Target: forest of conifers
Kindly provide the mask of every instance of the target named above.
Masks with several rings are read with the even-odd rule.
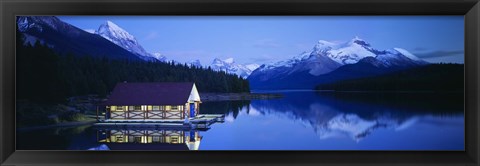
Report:
[[[221,71],[214,71],[209,68],[202,68],[169,62],[150,62],[138,60],[113,60],[106,57],[95,57],[87,55],[60,55],[47,46],[44,45],[37,41],[34,45],[25,45],[23,37],[21,33],[17,33],[16,54],[16,79],[17,99],[27,99],[31,101],[44,102],[55,102],[64,101],[67,97],[94,94],[105,97],[111,92],[116,84],[122,82],[194,82],[200,92],[249,92],[249,86],[248,81],[233,74],[227,74]]]

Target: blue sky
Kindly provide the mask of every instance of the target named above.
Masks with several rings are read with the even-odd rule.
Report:
[[[203,65],[209,65],[214,58],[226,59],[232,57],[238,63],[242,64],[255,63],[260,64],[274,62],[287,59],[298,55],[304,51],[310,51],[319,40],[336,41],[334,42],[348,41],[357,36],[369,42],[376,49],[387,49],[398,47],[406,49],[424,60],[431,62],[445,62],[464,63],[464,16],[458,16],[58,16],[61,20],[85,30],[94,30],[109,19],[133,35],[148,52],[160,52],[168,58],[182,62],[199,59]]]

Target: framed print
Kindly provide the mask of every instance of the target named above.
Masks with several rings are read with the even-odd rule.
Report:
[[[6,165],[36,164],[40,165],[63,164],[81,165],[110,164],[234,164],[398,164],[413,165],[431,164],[478,165],[478,66],[479,10],[478,1],[426,1],[410,2],[393,0],[388,2],[314,1],[204,1],[121,1],[85,2],[72,0],[63,2],[2,1],[2,97],[1,162]]]

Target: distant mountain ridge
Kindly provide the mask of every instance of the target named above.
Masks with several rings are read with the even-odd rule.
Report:
[[[355,78],[373,75],[429,64],[404,49],[396,48],[385,50],[379,50],[372,47],[369,43],[362,39],[356,37],[349,41],[344,43],[335,43],[321,40],[314,46],[310,52],[304,52],[298,56],[287,60],[261,66],[251,74],[248,78],[253,89],[313,89],[316,84],[350,78]]]
[[[259,67],[259,65],[254,63],[245,65],[237,64],[236,63],[233,58],[230,58],[223,60],[216,58],[215,58],[211,64],[210,66],[213,70],[218,71],[223,71],[227,73],[234,74],[235,74],[243,78],[247,78],[253,71]]]
[[[298,56],[287,60],[269,64],[259,65],[254,63],[250,64],[237,64],[232,57],[224,60],[215,58],[210,65],[204,66],[197,60],[192,60],[187,63],[191,66],[202,67],[210,66],[213,70],[226,72],[230,74],[235,74],[243,78],[248,78],[253,89],[263,89],[267,88],[280,89],[310,89],[319,83],[344,79],[357,78],[428,64],[424,61],[402,48],[394,48],[386,50],[377,50],[364,40],[356,37],[349,41],[344,43],[329,42],[321,39],[309,52],[303,52]],[[17,21],[18,29],[25,37],[25,44],[33,44],[37,41],[50,47],[63,54],[71,53],[80,56],[106,57],[113,59],[125,59],[151,61],[168,61],[165,56],[159,53],[148,53],[132,35],[111,21],[107,21],[98,28],[93,34],[64,22],[53,16],[18,16]],[[179,62],[172,60],[175,64]]]
[[[94,31],[90,30],[83,30],[62,21],[54,16],[20,16],[17,20],[18,30],[25,35],[25,44],[28,43],[32,45],[37,41],[50,47],[63,54],[70,53],[77,55],[88,55],[96,57],[105,57],[115,59],[134,59],[136,60],[170,62],[182,64],[175,60],[168,60],[167,57],[159,53],[150,53],[144,49],[134,36],[113,22],[107,20]],[[214,70],[219,71],[224,71],[230,74],[235,74],[243,78],[246,78],[260,65],[256,64],[248,64],[244,65],[235,63],[233,59],[221,60],[216,57],[209,66]],[[208,67],[201,64],[199,60],[192,60],[186,63],[190,66],[201,67]]]
[[[113,59],[121,59],[140,60],[136,55],[111,42],[100,36],[89,33],[83,30],[62,21],[54,16],[19,16],[17,19],[17,24],[19,32],[23,34],[25,39],[25,44],[33,44],[37,41],[50,47],[62,54],[72,54],[80,56],[107,57]]]

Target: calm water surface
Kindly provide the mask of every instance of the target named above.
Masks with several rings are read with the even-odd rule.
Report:
[[[298,92],[283,92],[284,97],[280,99],[240,101],[204,102],[201,106],[201,113],[210,114],[225,114],[225,122],[213,124],[208,131],[187,131],[165,130],[139,129],[128,131],[129,135],[125,136],[126,131],[111,129],[97,129],[90,125],[65,128],[54,128],[37,130],[17,131],[17,149],[28,150],[41,150],[45,149],[66,150],[106,150],[186,150],[190,149],[207,150],[464,150],[464,123],[463,94],[445,93],[341,93],[304,91]],[[119,133],[124,136],[114,140],[131,143],[108,145],[103,140]],[[149,134],[151,138],[141,137]]]

